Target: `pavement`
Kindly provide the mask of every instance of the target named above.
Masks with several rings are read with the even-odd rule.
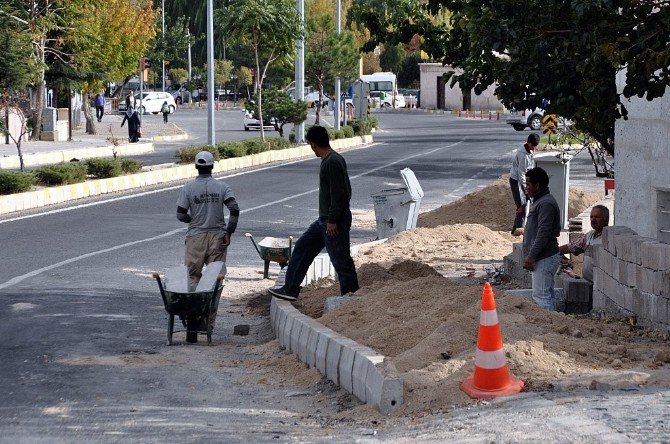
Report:
[[[86,134],[84,120],[78,128],[73,129],[72,139],[67,141],[37,141],[27,140],[23,142],[21,146],[25,164],[29,167],[67,161],[73,157],[80,158],[85,158],[106,156],[110,157],[114,154],[112,149],[116,144],[116,151],[122,155],[140,154],[153,151],[153,145],[149,146],[153,141],[183,140],[188,138],[188,134],[183,130],[173,123],[163,124],[162,120],[144,117],[142,128],[143,135],[138,144],[130,144],[127,140],[127,126],[121,127],[122,115],[118,114],[106,114],[103,118],[102,123],[96,123],[97,135]],[[18,169],[18,158],[16,146],[11,143],[0,145],[0,169]],[[109,148],[109,151],[101,151],[100,148]],[[59,157],[58,153],[67,153]]]

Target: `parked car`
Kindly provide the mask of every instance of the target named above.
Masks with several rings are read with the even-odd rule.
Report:
[[[174,113],[176,109],[176,105],[174,97],[169,92],[144,92],[141,97],[141,102],[139,97],[136,97],[136,106],[141,114],[151,113],[154,114],[158,114],[161,110],[163,103],[167,101],[170,110],[170,114]]]
[[[405,106],[410,106],[410,102],[414,107],[419,108],[420,106],[420,89],[398,88],[398,94],[402,95],[405,101]]]
[[[247,110],[243,110],[244,114],[243,123],[245,131],[249,131],[252,129],[260,130],[260,121],[254,117],[253,113]],[[275,119],[273,118],[269,120],[264,120],[263,128],[267,130],[275,130],[274,122],[275,124]]]
[[[191,92],[187,90],[184,86],[177,83],[174,83],[165,90],[172,95],[177,105],[180,105],[184,103],[187,103],[193,99]]]
[[[528,109],[522,112],[520,112],[514,109],[511,109],[506,119],[506,123],[512,126],[517,131],[522,131],[527,127],[534,131],[539,131],[542,127],[542,119],[544,115],[544,110],[541,108],[536,108],[533,110]]]

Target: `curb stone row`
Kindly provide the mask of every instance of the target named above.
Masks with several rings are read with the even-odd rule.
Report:
[[[191,178],[197,176],[197,171],[191,164],[105,179],[100,179],[69,185],[45,188],[41,190],[0,196],[0,214],[4,214],[37,208],[92,196],[122,191]],[[261,153],[216,161],[214,167],[213,173],[219,173],[256,166],[277,161],[282,161],[295,159],[313,155],[311,148],[307,145],[302,145],[297,147],[280,150],[266,151]],[[372,136],[358,136],[347,139],[339,139],[331,142],[331,146],[336,149],[350,148],[355,146],[372,143]]]

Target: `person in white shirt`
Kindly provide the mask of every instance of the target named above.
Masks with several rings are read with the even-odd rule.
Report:
[[[590,212],[590,219],[592,229],[576,240],[570,243],[559,246],[559,251],[562,255],[570,253],[574,255],[579,255],[585,252],[582,268],[583,278],[593,283],[593,264],[592,260],[593,252],[593,248],[603,243],[601,237],[603,228],[609,225],[609,209],[603,205],[595,205]]]
[[[510,175],[509,182],[516,208],[516,213],[511,233],[516,236],[523,234],[523,228],[525,224],[526,214],[526,204],[528,201],[528,194],[526,188],[526,181],[525,176],[526,172],[534,167],[533,155],[536,148],[539,144],[540,140],[539,134],[533,133],[528,136],[527,141],[524,145],[522,150],[516,150],[510,171]]]

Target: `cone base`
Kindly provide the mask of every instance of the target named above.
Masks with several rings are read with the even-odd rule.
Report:
[[[509,385],[499,389],[493,390],[483,390],[474,386],[474,375],[469,376],[460,384],[460,389],[472,398],[479,399],[488,399],[506,396],[510,396],[519,393],[524,386],[524,382],[514,377],[513,375],[509,374]]]

